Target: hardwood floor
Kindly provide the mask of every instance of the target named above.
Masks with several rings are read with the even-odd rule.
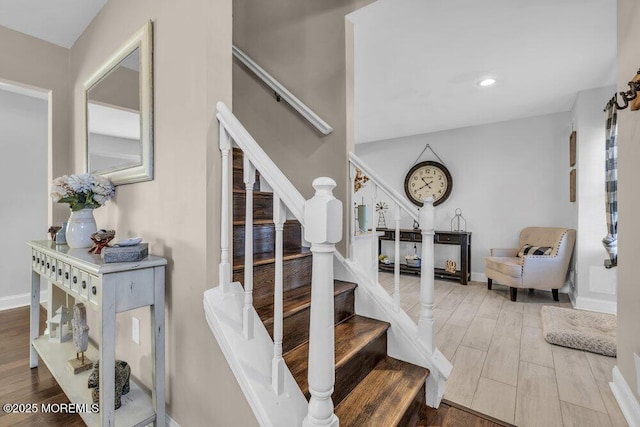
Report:
[[[62,426],[80,427],[86,425],[78,414],[54,413],[42,413],[41,404],[70,403],[45,365],[40,361],[38,368],[30,369],[29,364],[29,307],[0,311],[0,404],[27,404],[36,409],[38,413],[12,413],[0,412],[0,426],[6,427],[13,426],[45,426],[49,427]],[[47,314],[42,310],[40,318],[45,319]],[[40,333],[45,329],[42,321]]]
[[[492,418],[443,399],[439,409],[427,408],[424,419],[419,422],[417,427],[509,427],[513,425]]]
[[[444,399],[517,426],[568,426],[621,427],[627,424],[608,386],[617,359],[552,345],[543,339],[540,309],[543,305],[571,306],[567,296],[560,293],[560,302],[554,302],[549,291],[520,292],[516,302],[510,301],[509,288],[494,283],[492,291],[487,290],[486,283],[470,282],[467,287],[454,282],[437,280],[435,284],[435,300],[436,346],[453,363],[453,371],[447,383]],[[419,277],[402,275],[400,280],[401,304],[415,322],[419,316]],[[379,272],[379,281],[389,293],[393,292],[393,273]]]

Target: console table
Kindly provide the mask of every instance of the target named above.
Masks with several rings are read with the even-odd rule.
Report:
[[[434,273],[435,277],[443,279],[454,279],[459,280],[460,284],[467,285],[471,275],[471,232],[445,231],[436,231],[434,235],[434,244],[458,245],[460,249],[460,269],[454,273],[450,273],[441,268],[435,268]],[[400,229],[400,241],[407,242],[418,243],[422,243],[422,237],[421,230],[407,229]],[[381,228],[375,230],[385,234],[379,237],[378,254],[382,254],[382,241],[395,241],[395,229]],[[401,262],[400,267],[400,272],[408,274],[420,274],[420,267],[411,267]],[[394,264],[385,264],[379,263],[379,271],[394,271]]]
[[[56,245],[51,241],[30,241],[32,268],[30,337],[30,368],[37,368],[39,355],[71,402],[75,404],[85,423],[90,426],[131,426],[146,425],[152,422],[157,426],[165,426],[165,349],[164,296],[166,259],[151,255],[139,262],[115,263],[104,263],[101,256],[87,253],[87,249],[71,249],[66,245]],[[49,291],[48,325],[57,308],[52,306],[54,298],[52,286],[59,288],[72,298],[97,312],[98,325],[89,325],[97,339],[97,347],[90,343],[86,355],[93,361],[100,360],[99,369],[100,411],[91,411],[92,397],[87,382],[91,370],[74,375],[66,362],[77,355],[72,340],[61,343],[50,341],[48,335],[39,336],[40,277],[47,278]],[[122,396],[122,406],[114,412],[115,366],[115,328],[116,314],[148,305],[151,311],[152,373],[153,383],[150,395],[131,380],[129,393]]]

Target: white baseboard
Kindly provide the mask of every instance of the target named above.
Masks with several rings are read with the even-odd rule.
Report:
[[[166,417],[166,427],[180,427],[180,425],[173,419],[167,414]]]
[[[0,297],[0,311],[6,310],[14,308],[26,306],[30,304],[31,298],[31,293],[22,294],[4,297]],[[48,291],[45,289],[41,290],[40,297],[40,303],[44,302],[48,300]]]
[[[487,282],[487,278],[485,274],[483,273],[475,272],[471,272],[471,281],[483,282]]]
[[[577,297],[571,299],[574,308],[578,309],[598,312],[610,314],[617,314],[617,303],[614,301],[610,301],[591,298],[577,296]]]
[[[630,427],[640,427],[640,404],[638,401],[622,375],[617,366],[613,367],[613,382],[609,383],[612,392],[626,420]]]

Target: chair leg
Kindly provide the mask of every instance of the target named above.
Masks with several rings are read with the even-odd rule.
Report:
[[[516,301],[517,297],[517,290],[519,289],[512,287],[510,287],[510,295],[511,301]]]
[[[558,289],[552,289],[553,300],[555,301],[559,301]]]
[[[487,286],[488,290],[491,290],[492,288],[492,280],[493,279],[489,278],[487,280]]]

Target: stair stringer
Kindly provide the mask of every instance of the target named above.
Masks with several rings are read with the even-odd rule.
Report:
[[[271,385],[272,365],[274,343],[257,313],[253,307],[254,337],[250,340],[245,339],[242,328],[242,314],[244,302],[244,289],[239,282],[234,282],[229,285],[229,292],[223,294],[220,286],[205,291],[203,303],[207,321],[220,347],[260,425],[266,427],[300,427],[308,411],[308,403],[286,364],[284,372],[284,392],[277,397]]]
[[[392,297],[377,283],[373,283],[357,261],[346,259],[336,250],[335,255],[334,270],[336,279],[354,282],[358,285],[355,292],[355,314],[387,322],[391,325],[387,333],[387,348],[388,356],[429,369],[430,373],[426,382],[426,402],[428,406],[436,408],[440,405],[445,389],[445,383],[451,373],[453,366],[437,348],[432,354],[423,343],[419,340],[418,327],[403,310],[394,311]]]

